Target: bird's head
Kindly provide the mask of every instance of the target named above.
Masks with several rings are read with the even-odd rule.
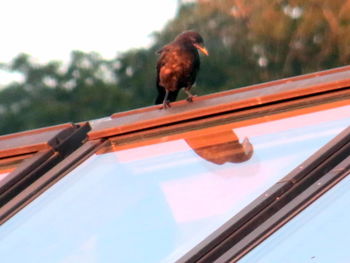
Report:
[[[204,45],[204,43],[203,39],[200,34],[194,31],[186,31],[177,36],[175,40],[176,42],[180,42],[193,45],[193,46],[204,54],[208,56],[208,52]]]

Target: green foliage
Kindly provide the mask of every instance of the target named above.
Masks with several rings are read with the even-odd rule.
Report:
[[[302,74],[348,64],[350,59],[350,0],[212,0],[197,0],[196,2],[182,5],[174,19],[170,21],[162,31],[154,33],[154,44],[146,49],[135,49],[125,52],[110,60],[103,59],[96,53],[72,52],[71,59],[67,65],[54,61],[43,65],[34,62],[29,55],[19,54],[10,64],[0,64],[1,68],[23,75],[23,81],[10,84],[0,90],[0,134],[68,122],[77,122],[106,116],[116,112],[153,104],[156,95],[155,78],[156,51],[182,31],[190,29],[199,31],[203,36],[210,55],[202,58],[201,69],[194,92],[200,95],[290,76]]]
[[[0,93],[0,129],[2,133],[6,133],[20,130],[29,129],[66,122],[75,122],[102,117],[115,111],[128,109],[132,99],[131,94],[125,92],[118,87],[115,74],[113,61],[108,61],[101,58],[98,54],[94,53],[85,54],[81,52],[76,51],[72,53],[71,60],[67,67],[57,62],[51,62],[45,65],[40,65],[31,61],[28,55],[22,54],[15,58],[8,68],[13,71],[20,72],[24,77],[24,81],[19,83],[13,83],[4,88]]]

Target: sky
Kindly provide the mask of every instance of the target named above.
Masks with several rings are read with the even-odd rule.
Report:
[[[30,54],[35,61],[44,63],[50,60],[68,61],[70,52],[75,49],[87,52],[94,51],[99,53],[105,58],[113,58],[119,53],[129,49],[150,45],[152,32],[161,30],[169,19],[174,18],[177,7],[177,0],[129,0],[125,1],[117,0],[62,0],[58,1],[36,0],[10,0],[3,4],[0,10],[0,33],[1,39],[0,62],[9,62],[17,55],[22,52]],[[14,77],[0,71],[0,84],[3,84]]]

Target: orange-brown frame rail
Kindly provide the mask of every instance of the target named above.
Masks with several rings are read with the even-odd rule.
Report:
[[[8,159],[10,157],[26,157],[18,166],[0,181],[0,208],[4,206],[9,201],[39,178],[52,167],[63,159],[82,144],[86,137],[86,135],[90,128],[89,124],[86,123],[80,126],[72,124],[66,124],[12,134],[0,137],[0,158]]]
[[[147,129],[194,119],[203,118],[227,112],[236,111],[241,109],[304,97],[344,89],[350,89],[350,66],[329,70],[270,82],[199,97],[192,103],[184,101],[180,101],[173,104],[172,108],[164,110],[160,110],[158,105],[126,112],[118,113],[111,116],[112,120],[102,121],[96,124],[88,135],[90,139],[94,139]]]

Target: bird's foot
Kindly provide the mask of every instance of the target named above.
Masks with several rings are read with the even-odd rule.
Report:
[[[165,100],[164,100],[161,108],[159,109],[166,109],[171,107],[170,102],[171,101]]]
[[[188,87],[184,89],[184,90],[187,95],[188,96],[186,100],[189,102],[193,102],[193,97],[197,96],[195,95],[190,92],[191,86]]]
[[[193,98],[197,96],[198,95],[194,95],[192,94],[188,96],[186,100],[189,102],[193,102]]]

